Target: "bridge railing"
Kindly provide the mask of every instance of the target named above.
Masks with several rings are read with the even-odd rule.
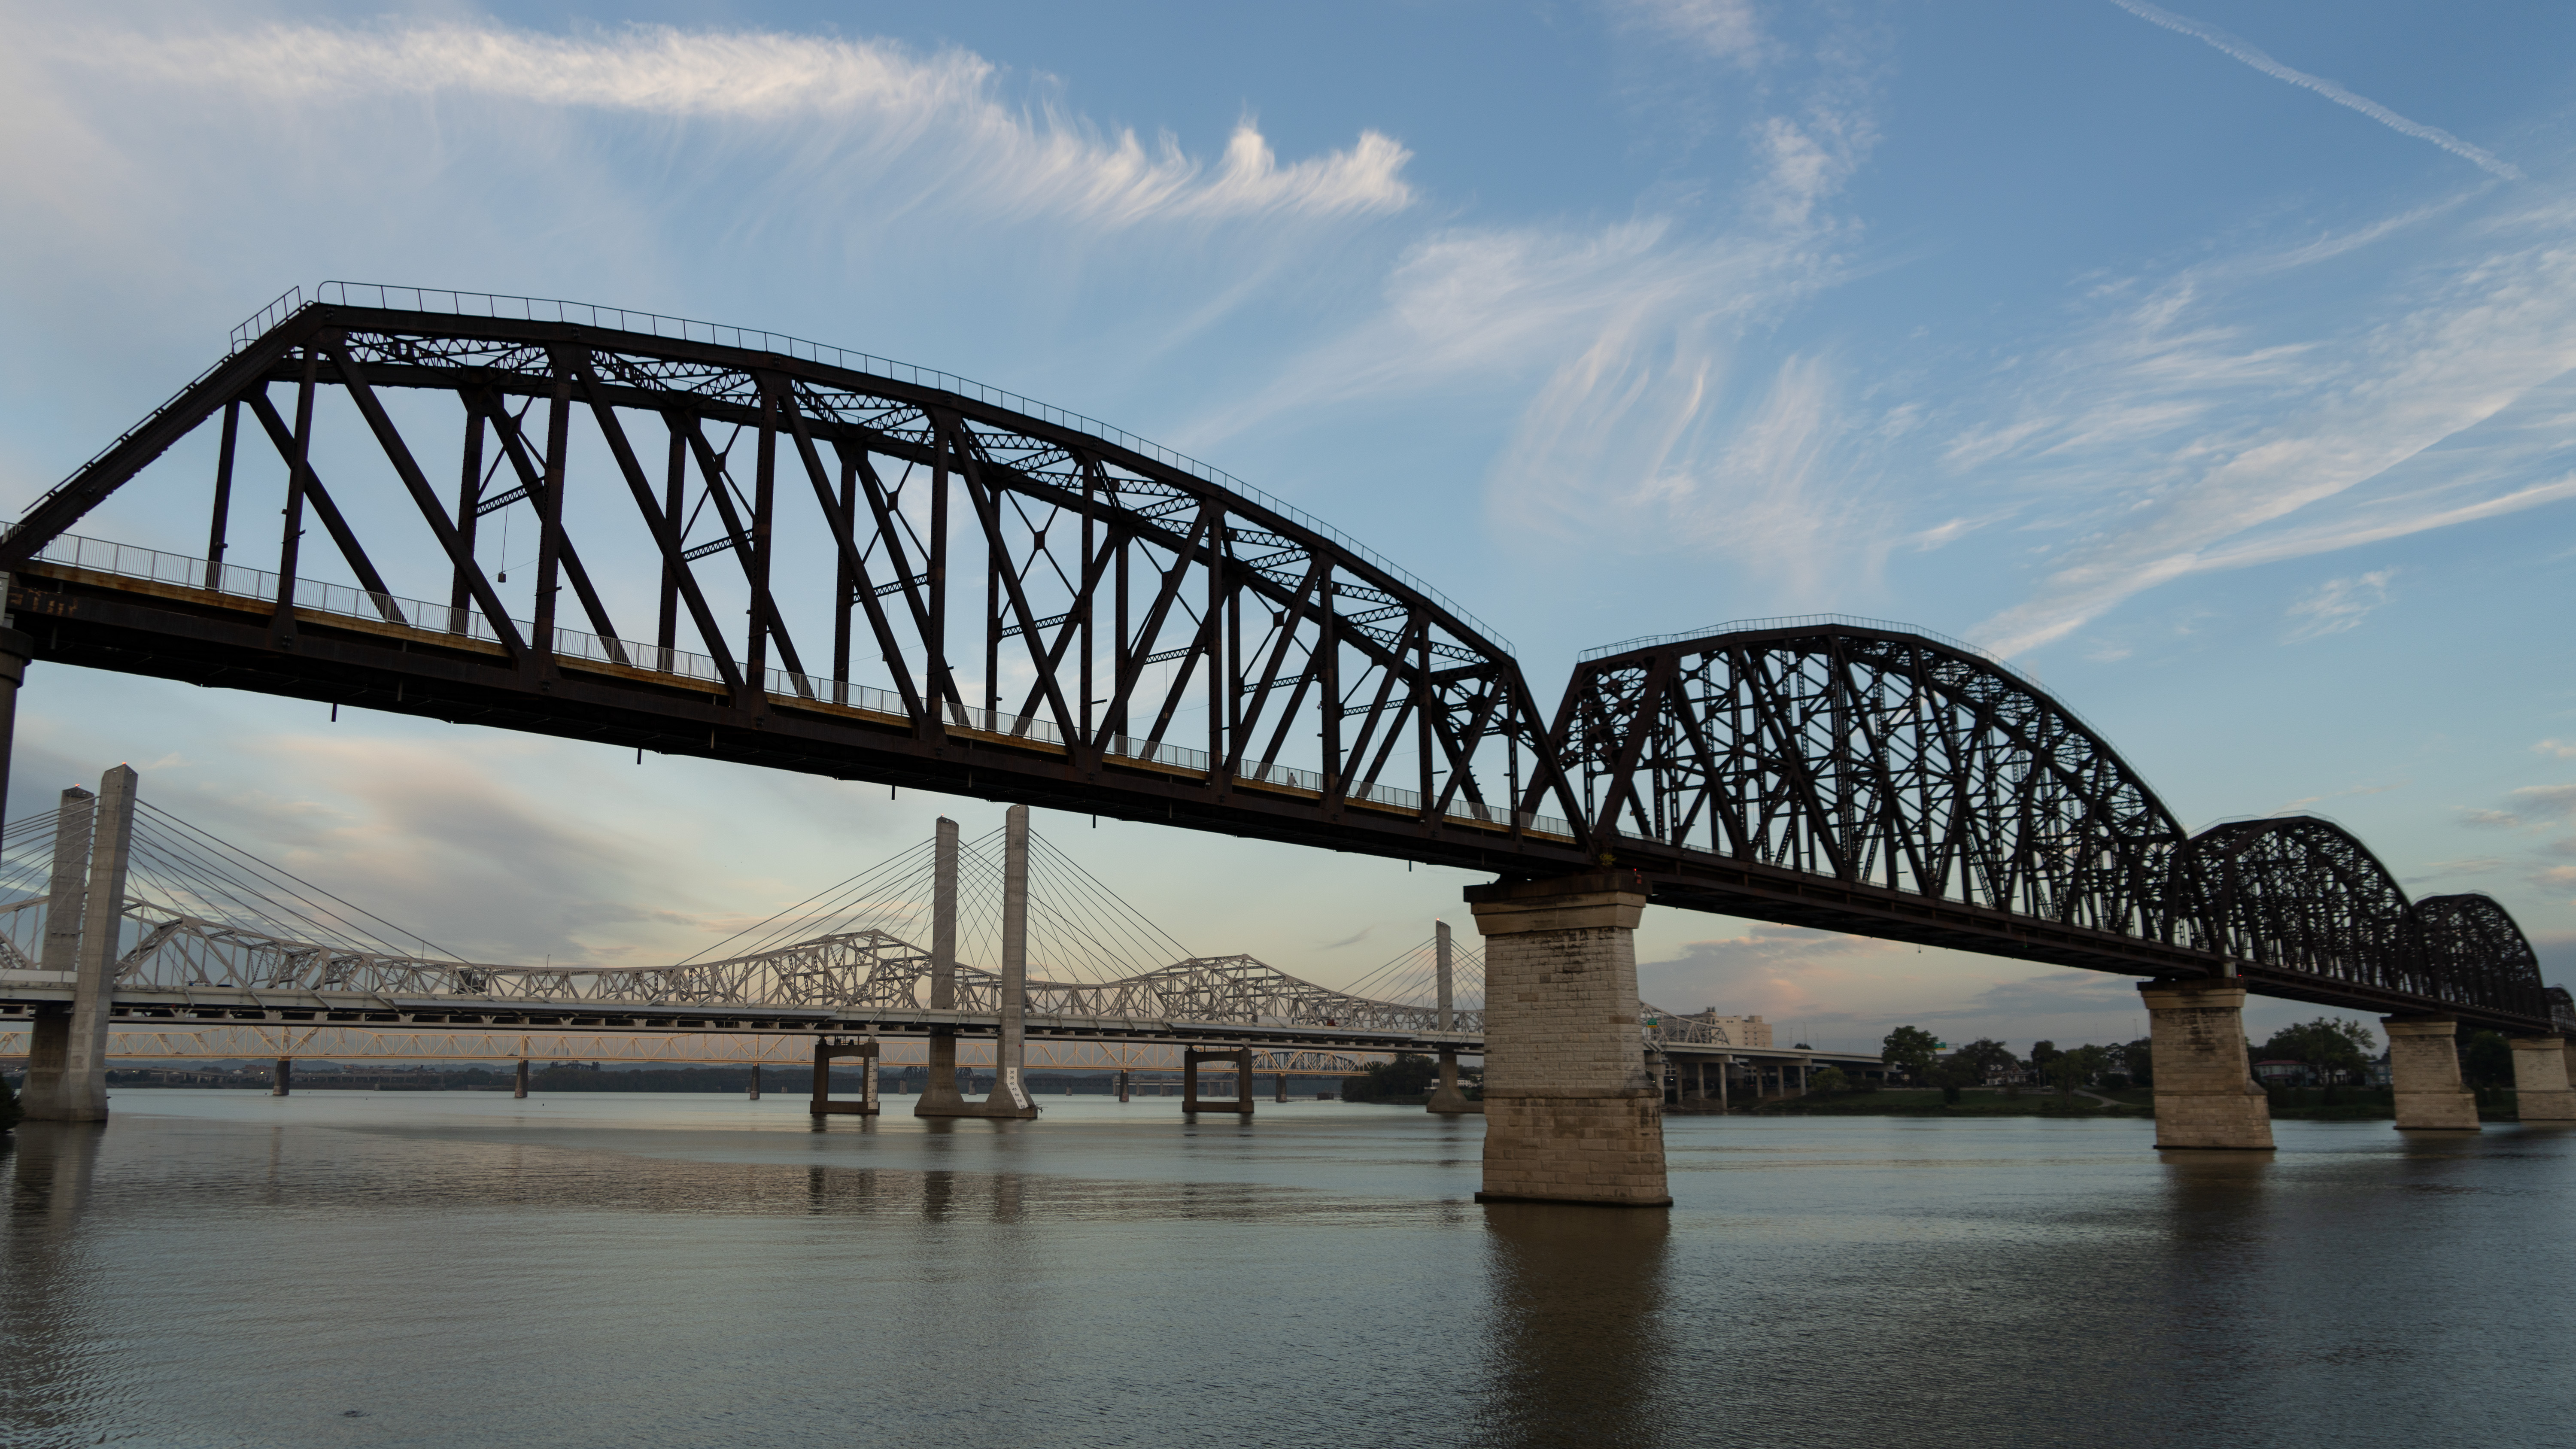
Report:
[[[198,590],[273,605],[279,594],[280,574],[131,544],[64,534],[37,551],[35,562]],[[482,610],[379,593],[318,579],[298,577],[294,604],[301,609],[499,645],[500,636]],[[721,686],[722,675],[711,656],[559,627],[554,630],[553,651],[558,657],[630,668]],[[772,668],[764,686],[774,696],[849,707],[898,718],[909,716],[902,697],[894,691]],[[948,725],[1060,749],[1068,743],[1053,720],[1001,711],[950,706]],[[1561,818],[1459,800],[1451,802],[1442,814],[1454,822],[1573,838],[1573,828]],[[1113,734],[1106,743],[1109,756],[1205,776],[1215,765],[1205,750]],[[1284,765],[1247,762],[1237,774],[1243,779],[1322,795],[1327,784],[1322,773]],[[1422,793],[1384,784],[1353,786],[1350,799],[1418,814],[1425,807]],[[513,619],[523,638],[534,636],[534,623]]]

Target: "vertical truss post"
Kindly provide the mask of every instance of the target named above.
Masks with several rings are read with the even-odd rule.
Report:
[[[482,458],[485,429],[484,413],[469,400],[467,407],[467,426],[462,448],[456,526],[460,561],[452,567],[449,632],[462,634],[469,630],[467,607],[472,595],[469,564],[474,559],[483,472]]]
[[[211,514],[205,588],[210,591],[220,591],[222,582],[222,559],[226,550],[230,500],[237,445],[240,403],[236,400],[225,404]]]
[[[1341,731],[1343,700],[1339,669],[1338,611],[1333,602],[1336,588],[1328,565],[1319,584],[1321,607],[1318,617],[1317,668],[1320,689],[1321,735],[1320,758],[1324,803],[1328,811],[1337,806],[1344,793]]]
[[[295,641],[294,599],[306,492],[315,391],[318,377],[319,349],[309,345],[304,349],[302,374],[300,380],[278,574],[276,607],[271,630],[272,645],[282,649],[293,649]]]
[[[753,707],[764,701],[768,691],[767,670],[769,623],[773,619],[771,585],[771,532],[774,510],[775,468],[780,402],[775,388],[763,387],[757,443],[755,491],[750,529],[751,613],[746,686]]]
[[[860,582],[852,574],[850,550],[836,547],[834,604],[833,703],[845,706],[849,703],[849,676],[852,615]],[[835,527],[841,539],[854,538],[855,521],[856,461],[844,452],[842,458]]]
[[[1225,754],[1226,696],[1230,692],[1232,660],[1227,656],[1224,614],[1228,605],[1225,563],[1229,531],[1224,511],[1214,510],[1210,521],[1207,546],[1207,608],[1202,627],[1207,673],[1207,750],[1210,783],[1221,785]],[[1248,1083],[1242,1094],[1249,1096]]]
[[[665,550],[660,579],[656,643],[659,652],[658,667],[665,672],[673,670],[679,607],[681,559]],[[670,430],[663,514],[675,536],[682,527],[688,445],[684,431],[675,425]]]
[[[1130,630],[1130,569],[1133,540],[1121,539],[1115,542],[1114,581],[1113,697],[1109,700],[1110,714],[1106,724],[1107,734],[1123,736],[1129,732],[1130,662],[1133,654]]]
[[[949,481],[947,434],[934,427],[932,445],[931,535],[926,563],[929,590],[927,660],[932,682],[933,714],[942,718],[941,729],[945,728],[945,715],[955,706],[956,692],[948,655],[947,613]]]
[[[1088,583],[1096,579],[1095,465],[1085,458],[1081,467],[1083,486],[1080,548],[1081,574],[1086,583],[1079,601],[1078,631],[1079,667],[1078,736],[1087,747],[1094,740],[1091,690],[1094,686],[1094,620],[1097,612],[1096,595]]]
[[[566,492],[568,437],[571,409],[572,379],[570,371],[559,365],[554,368],[546,454],[544,461],[544,497],[539,501],[540,532],[530,669],[540,675],[553,672],[556,646],[556,598],[563,545],[563,500]]]

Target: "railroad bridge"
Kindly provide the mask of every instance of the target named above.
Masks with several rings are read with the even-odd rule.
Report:
[[[2512,917],[2482,894],[2410,899],[2364,844],[2327,820],[2282,816],[2189,833],[2094,729],[2008,666],[1917,629],[1834,617],[1764,621],[1595,650],[1551,710],[1534,698],[1507,641],[1433,588],[1344,534],[1210,467],[1099,423],[955,377],[779,335],[563,302],[332,282],[283,297],[236,330],[226,355],[29,508],[0,544],[16,656],[1492,872],[1470,895],[1488,960],[1487,1194],[1607,1202],[1664,1201],[1658,1099],[1639,1068],[1631,932],[1648,902],[2141,977],[2158,1050],[2160,1146],[2268,1147],[2269,1124],[2241,1066],[2246,991],[2386,1014],[2397,1049],[2401,1125],[2460,1125],[2464,1099],[2446,1043],[2464,1023],[2515,1034],[2527,1116],[2566,1109],[2565,1010]],[[534,539],[514,589],[491,533]]]

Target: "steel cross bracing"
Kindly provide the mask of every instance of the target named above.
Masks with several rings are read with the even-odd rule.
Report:
[[[2548,1030],[2552,1015],[2532,948],[2506,910],[2482,894],[2412,901],[2363,844],[2333,823],[2304,816],[2226,823],[2191,836],[2099,734],[2028,682],[1963,646],[1871,623],[1811,619],[1647,642],[1584,661],[1569,688],[1553,737],[1580,778],[1595,840],[1655,880],[1655,899],[1850,931],[1855,914],[1880,914],[1879,934],[1970,949],[2015,921],[2028,958],[2178,977],[2230,972],[2265,994],[2368,1010],[2445,1013],[2520,1030]],[[1746,870],[1740,881],[1709,882],[1716,861]],[[1770,894],[1770,910],[1747,907],[1755,892]],[[1813,884],[1781,890],[1782,872]]]
[[[2535,964],[2511,918],[2481,896],[2402,904],[2331,863],[2369,853],[2324,823],[2236,852],[2187,835],[2102,738],[2024,679],[1963,647],[1890,626],[1818,618],[1623,645],[1582,662],[1550,724],[1503,644],[1445,599],[1331,531],[1151,444],[970,383],[784,339],[597,308],[330,285],[330,303],[277,306],[243,327],[229,356],[38,502],[0,544],[13,610],[43,659],[1530,877],[1629,867],[1659,903],[2128,974],[2183,978],[2238,974],[2257,990],[2356,1009],[2452,1013],[2508,1029],[2547,1029]],[[119,535],[201,518],[206,544],[164,535],[159,549],[74,534],[89,512],[138,483],[149,504]]]

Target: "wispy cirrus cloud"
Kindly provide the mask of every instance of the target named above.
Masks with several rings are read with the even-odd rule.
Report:
[[[2056,538],[2026,598],[1986,619],[1975,635],[2004,654],[2019,653],[2062,637],[2139,593],[2191,575],[2328,552],[2576,498],[2576,451],[2564,422],[2576,409],[2576,258],[2554,240],[2575,211],[2551,201],[2498,217],[2465,221],[2423,243],[2440,261],[2397,270],[2355,319],[2331,330],[2268,317],[2254,294],[2343,251],[2307,245],[2187,268],[2155,287],[2103,286],[2111,311],[2021,372],[2034,380],[1959,408],[1951,466],[1984,475],[1989,489],[2025,498],[2032,520]]]
[[[2198,40],[2267,75],[2311,91],[2405,135],[2429,142],[2497,176],[2509,180],[2522,180],[2522,170],[2444,130],[2409,119],[2330,80],[2285,65],[2243,39],[2209,23],[2174,13],[2142,0],[2110,0],[2114,4],[2154,24]]]
[[[1283,165],[1251,121],[1241,123],[1214,164],[1186,154],[1169,134],[1147,142],[1128,129],[1109,133],[1049,106],[1031,110],[1006,101],[998,67],[963,49],[921,55],[897,44],[762,31],[691,30],[647,24],[567,37],[482,23],[361,27],[295,25],[143,32],[77,28],[58,33],[53,45],[64,60],[145,80],[164,90],[220,92],[279,105],[328,108],[399,98],[606,112],[666,121],[798,128],[797,145],[836,166],[943,158],[962,161],[945,194],[1007,215],[1053,214],[1124,227],[1155,219],[1204,220],[1259,216],[1330,217],[1400,211],[1415,199],[1402,174],[1411,153],[1383,134],[1365,131],[1351,148]]]
[[[1612,0],[1608,10],[1625,24],[1685,43],[1705,56],[1749,66],[1760,60],[1766,48],[1765,36],[1753,0]]]
[[[2370,614],[2389,601],[2388,585],[2398,570],[2383,569],[2351,577],[2330,579],[2291,604],[2287,613],[2294,622],[2287,638],[2293,643],[2356,629]]]

